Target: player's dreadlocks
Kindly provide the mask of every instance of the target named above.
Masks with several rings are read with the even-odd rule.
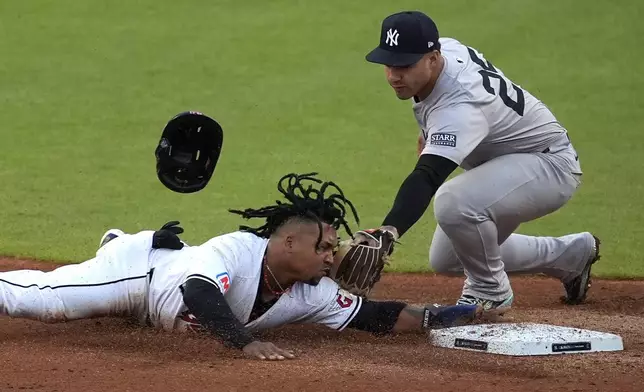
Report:
[[[244,210],[228,210],[232,213],[238,214],[247,219],[254,218],[266,218],[266,223],[260,227],[254,228],[246,226],[240,226],[240,230],[247,231],[261,237],[268,238],[282,225],[293,218],[316,222],[319,228],[318,244],[321,239],[322,233],[322,221],[337,229],[342,225],[349,235],[354,236],[345,219],[346,211],[345,205],[349,206],[357,224],[359,224],[358,214],[352,203],[345,197],[341,189],[334,182],[324,182],[315,177],[317,172],[303,174],[287,174],[279,180],[277,188],[290,203],[284,203],[276,199],[275,205],[254,209],[248,208]],[[306,187],[302,184],[306,180],[322,185],[317,190],[311,184]],[[338,192],[325,197],[325,192],[331,187]]]

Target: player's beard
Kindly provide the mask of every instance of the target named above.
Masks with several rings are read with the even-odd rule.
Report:
[[[397,98],[401,100],[407,100],[409,99],[414,95],[409,93],[411,91],[408,87],[404,87],[396,88],[392,86],[392,88]]]
[[[331,266],[328,266],[324,268],[323,273],[319,276],[315,276],[304,282],[305,283],[312,286],[317,286],[324,277],[329,276],[329,275],[331,271]]]

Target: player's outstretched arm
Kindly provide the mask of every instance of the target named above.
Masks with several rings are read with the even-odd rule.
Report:
[[[444,306],[430,305],[423,307],[419,307],[396,301],[372,301],[364,300],[359,312],[347,327],[382,335],[392,333],[424,332],[430,329],[463,325],[471,323],[483,316],[482,307],[474,305],[462,305]]]
[[[379,229],[393,234],[395,241],[400,238],[423,216],[430,204],[431,200],[439,188],[458,166],[455,162],[444,157],[432,154],[421,154],[414,169],[405,179],[401,185],[390,210],[383,220]],[[367,230],[355,232],[353,244],[365,243],[376,247],[376,243],[362,233]]]
[[[403,182],[395,198],[392,208],[384,219],[382,225],[384,227],[388,226],[395,227],[399,237],[402,237],[424,214],[437,190],[455,169],[459,166],[452,161],[441,156],[430,154],[425,154],[420,156],[414,169]]]
[[[243,350],[249,356],[260,359],[279,360],[295,358],[293,354],[276,346],[272,343],[257,341],[239,321],[232,312],[219,288],[210,282],[197,278],[191,278],[182,286],[184,303],[192,314],[204,328],[223,342],[226,346]]]
[[[392,329],[392,333],[399,333],[421,331],[438,328],[451,327],[470,324],[482,318],[484,313],[481,306],[471,305],[449,305],[445,306],[431,305],[424,307],[419,307],[408,305],[401,311],[395,324]]]

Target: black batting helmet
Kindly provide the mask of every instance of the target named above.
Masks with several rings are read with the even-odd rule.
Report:
[[[177,114],[164,127],[161,138],[155,150],[157,176],[164,186],[173,191],[181,193],[194,193],[204,188],[212,176],[221,152],[223,141],[223,130],[219,123],[205,114],[194,111],[188,111]]]

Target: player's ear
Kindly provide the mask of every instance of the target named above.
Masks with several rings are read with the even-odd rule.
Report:
[[[293,252],[294,248],[294,236],[290,234],[284,237],[284,245],[283,243],[286,252],[289,253]]]
[[[435,66],[438,63],[440,55],[440,52],[436,50],[434,50],[428,54],[429,59],[429,63],[431,66]]]

